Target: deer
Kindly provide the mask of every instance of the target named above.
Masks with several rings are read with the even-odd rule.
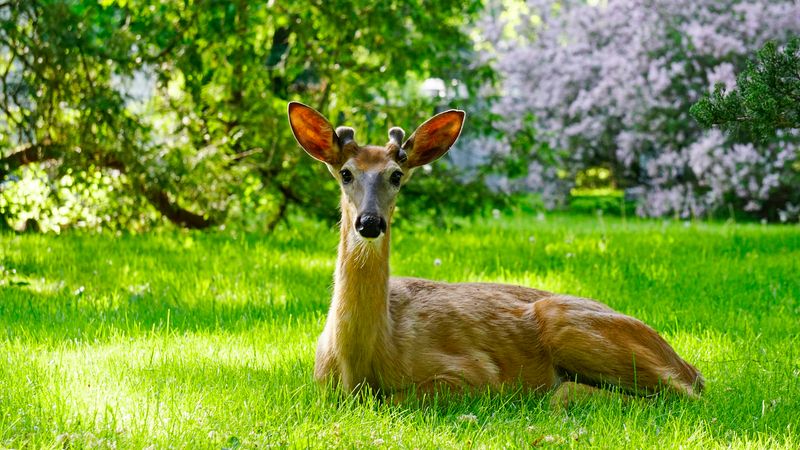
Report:
[[[358,145],[353,128],[342,126],[335,128],[320,112],[299,102],[288,103],[288,118],[294,138],[310,157],[324,163],[341,188],[340,238],[335,266],[332,300],[315,354],[314,379],[323,384],[331,383],[352,394],[364,388],[399,398],[478,389],[500,390],[504,385],[515,384],[530,392],[554,392],[553,400],[565,402],[611,388],[627,396],[668,392],[697,399],[705,384],[701,373],[684,359],[652,328],[597,301],[508,284],[480,283],[448,283],[415,278],[390,277],[389,263],[391,224],[398,194],[415,170],[442,157],[460,137],[466,114],[460,110],[446,110],[426,120],[406,140],[403,128],[391,127],[386,145]]]

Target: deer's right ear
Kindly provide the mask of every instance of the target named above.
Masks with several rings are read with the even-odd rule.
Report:
[[[318,160],[330,164],[339,164],[340,151],[339,140],[330,122],[321,114],[312,108],[299,102],[289,102],[288,107],[288,114],[291,127],[294,136],[300,145],[309,155]]]

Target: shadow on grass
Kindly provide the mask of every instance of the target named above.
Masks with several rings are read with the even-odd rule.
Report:
[[[167,328],[185,331],[244,328],[255,322],[321,315],[329,303],[335,248],[308,239],[263,239],[251,235],[235,241],[220,235],[128,236],[119,242],[98,240],[93,237],[65,237],[63,241],[36,236],[10,247],[0,264],[18,273],[0,280],[0,328],[8,337],[35,340],[92,339],[119,333],[137,335]],[[655,235],[616,230],[607,241],[600,241],[600,232],[584,231],[573,236],[553,229],[531,244],[526,230],[502,229],[496,235],[458,239],[448,236],[439,241],[421,238],[428,251],[418,252],[410,244],[419,245],[416,239],[398,239],[395,273],[450,281],[503,280],[568,294],[591,297],[640,318],[664,333],[710,329],[733,333],[755,326],[778,332],[785,327],[785,316],[773,311],[791,309],[800,291],[796,273],[790,272],[791,248],[780,247],[782,241],[795,239],[795,235],[781,230],[762,237],[756,228],[732,237],[679,228],[664,238],[655,226]],[[784,252],[781,258],[746,259],[748,255]],[[754,263],[772,266],[774,270],[752,273]],[[444,262],[438,267],[429,257],[442,253]],[[732,320],[717,320],[721,310]],[[502,243],[514,247],[514,251],[504,251]],[[470,257],[469,265],[456,259]],[[634,242],[620,245],[623,238]],[[741,309],[748,304],[759,308]]]
[[[217,288],[213,286],[172,286],[168,281],[155,287],[145,286],[137,290],[106,289],[102,286],[97,290],[90,284],[76,288],[59,283],[48,283],[44,278],[28,277],[15,277],[0,285],[0,332],[9,340],[18,339],[49,342],[74,339],[83,340],[103,339],[115,335],[138,336],[144,334],[169,330],[178,332],[212,330],[234,331],[248,328],[258,323],[316,316],[326,310],[329,303],[329,287],[330,272],[325,268],[310,268],[294,262],[281,262],[279,277],[265,278],[260,285],[249,281],[244,288],[236,283]]]

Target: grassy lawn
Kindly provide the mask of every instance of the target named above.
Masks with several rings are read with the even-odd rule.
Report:
[[[596,298],[653,326],[707,377],[707,393],[698,401],[665,398],[646,400],[593,399],[564,411],[550,409],[548,395],[523,395],[515,391],[464,398],[421,407],[389,405],[373,399],[340,399],[314,384],[312,374],[315,340],[322,328],[331,289],[337,231],[312,223],[300,223],[272,237],[230,233],[157,233],[140,236],[0,236],[0,448],[261,448],[271,446],[308,447],[578,447],[629,448],[800,447],[800,227],[643,221],[560,215],[546,217],[518,216],[464,222],[448,231],[406,226],[394,231],[392,273],[453,281],[500,281]]]

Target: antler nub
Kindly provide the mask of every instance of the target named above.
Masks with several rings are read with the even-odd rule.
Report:
[[[341,126],[336,128],[335,132],[339,139],[339,144],[343,147],[350,143],[355,143],[354,137],[355,131],[352,127]]]
[[[394,145],[397,149],[396,158],[398,162],[404,162],[407,160],[407,156],[406,152],[402,148],[402,143],[404,138],[405,132],[401,128],[397,127],[392,127],[389,131],[389,144]]]
[[[389,136],[390,142],[400,147],[402,144],[403,139],[405,134],[404,130],[399,127],[392,127],[389,131]]]

